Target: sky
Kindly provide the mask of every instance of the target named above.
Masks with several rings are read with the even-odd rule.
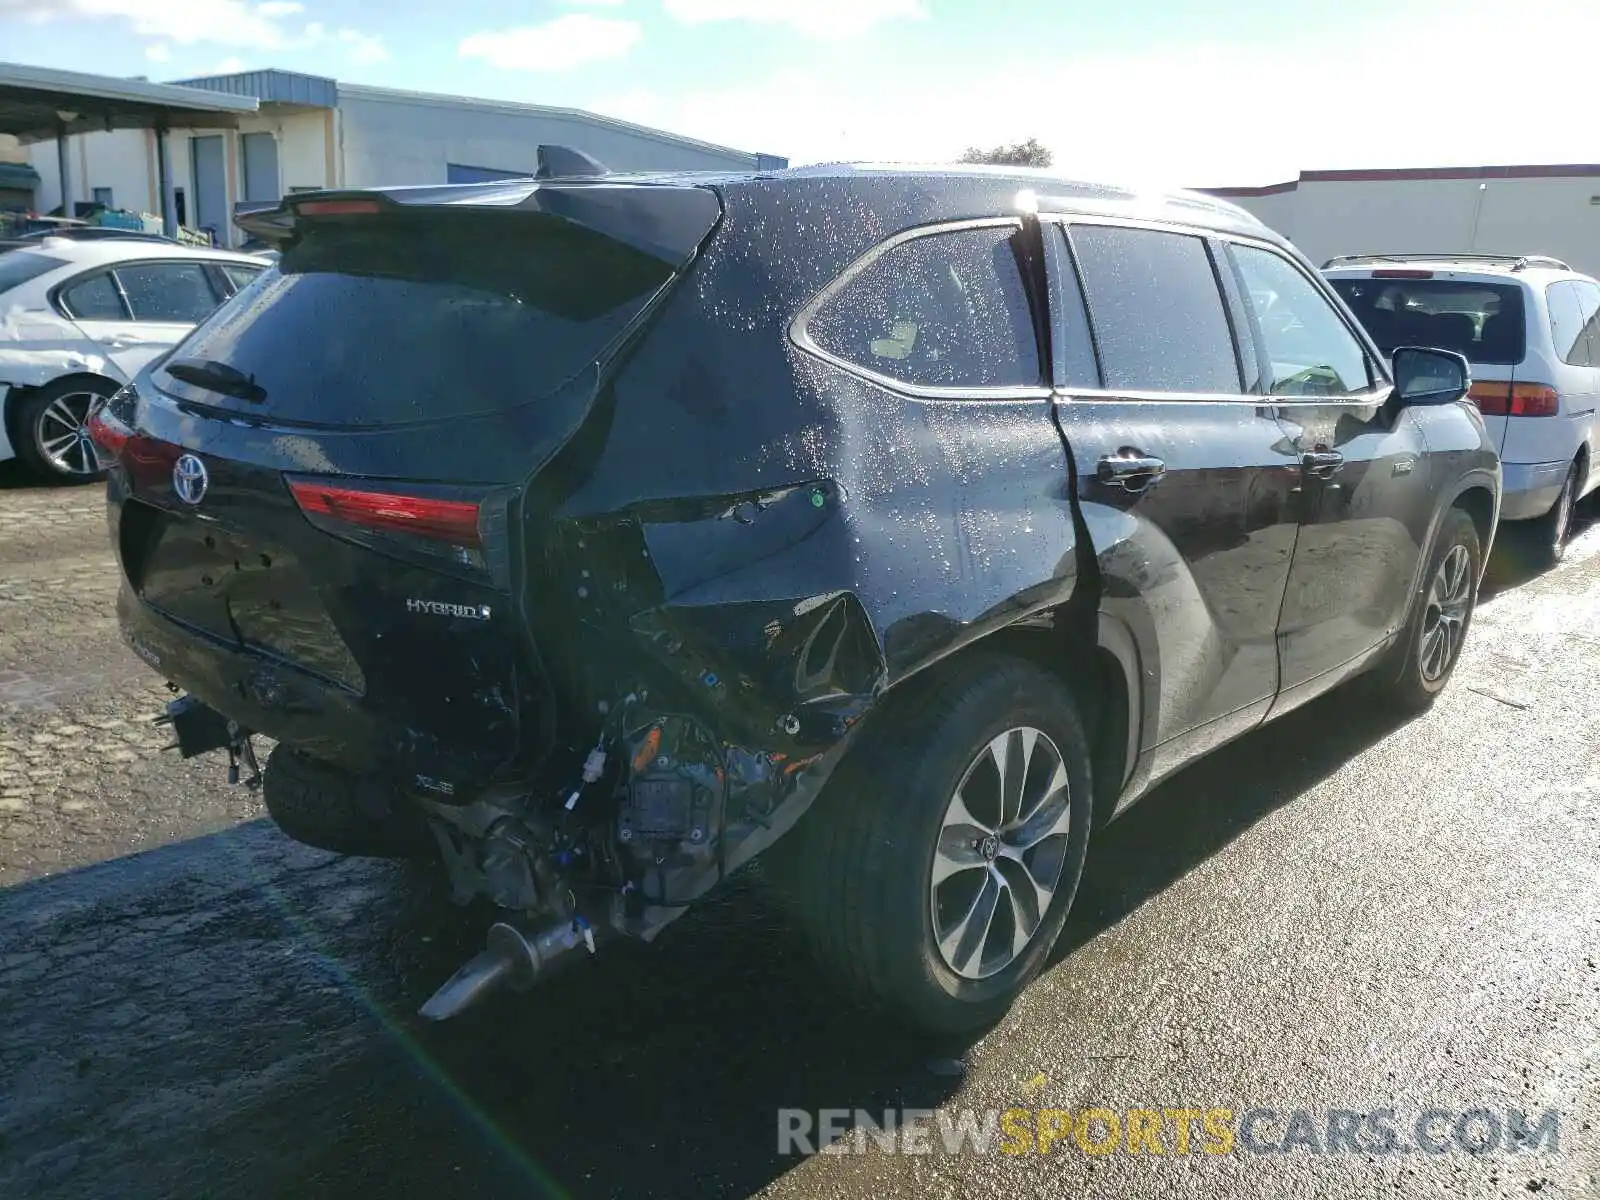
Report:
[[[1037,138],[1052,150],[1058,170],[1083,178],[1205,187],[1283,182],[1305,169],[1600,161],[1600,88],[1592,59],[1600,45],[1600,0],[1230,0],[1205,4],[1182,0],[661,0],[0,0],[0,60],[164,81],[270,67],[330,76],[344,82],[577,107],[746,150],[786,155],[791,161],[947,161],[968,148]]]

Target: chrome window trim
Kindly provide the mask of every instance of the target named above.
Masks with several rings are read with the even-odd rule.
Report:
[[[1056,398],[1079,398],[1091,400],[1121,399],[1142,402],[1176,401],[1194,403],[1242,402],[1267,407],[1344,404],[1354,406],[1368,406],[1386,403],[1395,388],[1381,357],[1364,329],[1346,318],[1340,301],[1332,310],[1358,342],[1382,379],[1366,391],[1343,397],[1302,397],[1268,393],[1116,392],[1103,389],[1055,389]],[[1092,214],[1041,212],[1039,219],[1069,227],[1075,225],[1110,226],[1164,232],[1239,244],[1275,254],[1306,278],[1325,298],[1337,296],[1320,273],[1310,273],[1269,236],[1255,236],[1158,218],[1127,217]]]
[[[822,308],[866,269],[890,251],[913,240],[972,229],[1008,227],[1020,231],[1023,225],[1022,217],[998,216],[941,222],[902,230],[872,247],[846,267],[805,304],[789,325],[788,334],[791,343],[804,352],[856,377],[902,395],[916,399],[973,401],[1048,400],[1053,395],[1051,387],[1043,383],[981,386],[942,386],[917,384],[884,374],[823,349],[810,336],[809,323]]]
[[[1331,397],[1232,393],[1133,391],[1079,388],[1056,388],[1052,394],[1058,401],[1081,401],[1099,402],[1239,404],[1252,407],[1280,407],[1377,406],[1387,402],[1394,390],[1393,384],[1385,384],[1378,388],[1348,396]]]

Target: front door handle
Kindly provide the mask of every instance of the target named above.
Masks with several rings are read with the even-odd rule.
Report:
[[[1167,470],[1163,460],[1133,451],[1124,451],[1113,455],[1106,455],[1099,459],[1097,466],[1097,477],[1103,483],[1136,493],[1144,491],[1155,484]]]
[[[1341,468],[1345,460],[1343,455],[1337,451],[1320,450],[1303,453],[1301,457],[1302,464],[1309,474],[1318,478],[1329,478]]]

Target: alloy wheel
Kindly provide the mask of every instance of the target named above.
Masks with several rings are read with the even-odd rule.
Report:
[[[942,960],[953,972],[968,979],[985,979],[1015,962],[1037,935],[1061,881],[1066,858],[1072,801],[1066,768],[1056,745],[1043,731],[1027,726],[1010,729],[991,740],[967,768],[946,807],[935,848],[931,874],[930,899],[934,939]]]
[[[57,471],[70,476],[84,476],[98,473],[100,468],[94,447],[89,437],[87,426],[89,415],[102,397],[96,392],[82,391],[62,394],[44,408],[36,421],[35,436],[40,453]]]
[[[1429,589],[1419,652],[1419,666],[1425,682],[1435,683],[1446,674],[1458,653],[1463,637],[1472,595],[1471,558],[1465,545],[1457,544],[1451,548],[1440,563]]]

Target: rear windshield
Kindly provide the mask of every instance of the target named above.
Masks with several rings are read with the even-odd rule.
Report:
[[[163,370],[156,377],[160,387],[185,400],[295,423],[371,427],[485,413],[537,400],[559,388],[601,356],[671,274],[667,265],[612,240],[552,218],[525,214],[451,214],[426,217],[388,216],[315,228],[193,333],[170,360],[251,382],[248,399],[203,386],[205,370],[180,380]]]
[[[1386,356],[1398,346],[1422,346],[1458,351],[1474,364],[1517,364],[1525,354],[1525,329],[1522,291],[1519,285],[1439,279],[1347,278],[1329,280]]]
[[[7,291],[66,264],[66,260],[25,249],[0,252],[0,294]]]

